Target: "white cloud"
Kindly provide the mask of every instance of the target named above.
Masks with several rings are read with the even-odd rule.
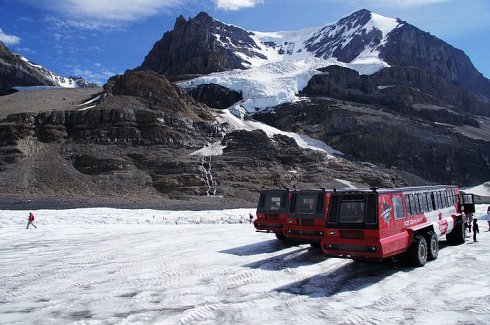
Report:
[[[258,4],[263,3],[263,0],[216,0],[217,7],[220,9],[229,10],[240,10],[238,9],[253,7]]]
[[[56,0],[46,0],[41,2],[36,0],[23,0],[34,6],[41,7],[54,13],[56,17],[49,17],[52,23],[59,27],[72,27],[80,29],[97,29],[101,27],[116,28],[121,26],[125,23],[149,17],[164,11],[180,7],[187,3],[195,0],[118,0],[117,2],[113,0],[66,0],[62,1]]]
[[[117,74],[111,71],[106,69],[100,65],[98,66],[94,66],[94,69],[83,69],[76,67],[71,70],[71,76],[80,76],[87,80],[95,83],[99,85],[105,84],[109,78]]]
[[[207,4],[214,3],[218,9],[227,10],[236,10],[253,7],[265,0],[208,0],[204,1],[194,0],[118,0],[117,2],[113,0],[46,0],[42,1],[34,0],[22,0],[33,6],[41,7],[50,11],[53,15],[48,16],[51,23],[58,27],[64,28],[69,27],[80,29],[99,29],[102,27],[113,29],[117,29],[124,26],[129,22],[140,20],[157,14],[163,12],[169,12],[174,9],[183,8],[190,6],[197,7],[207,7]]]
[[[18,36],[5,34],[1,28],[0,29],[0,41],[7,45],[14,45],[19,44],[21,39]]]

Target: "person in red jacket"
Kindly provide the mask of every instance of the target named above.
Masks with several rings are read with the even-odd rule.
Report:
[[[26,229],[30,228],[29,227],[29,225],[31,225],[35,227],[37,230],[37,228],[33,223],[34,219],[35,219],[33,214],[31,213],[33,212],[30,212],[28,218],[28,223]]]

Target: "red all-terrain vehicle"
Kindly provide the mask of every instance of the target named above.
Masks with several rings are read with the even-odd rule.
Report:
[[[381,260],[391,257],[396,256],[401,260],[413,266],[423,266],[427,260],[433,260],[438,257],[439,247],[439,239],[445,238],[449,244],[461,244],[465,242],[465,226],[466,218],[461,207],[474,211],[473,201],[466,197],[465,205],[459,203],[461,199],[457,186],[441,186],[420,187],[338,191],[331,194],[325,230],[325,236],[321,242],[322,250],[328,255],[351,258],[355,260]]]
[[[326,219],[330,200],[331,190],[320,189],[322,190],[304,190],[292,192],[292,196],[289,213],[287,216],[287,221],[284,227],[284,235],[288,238],[307,243],[314,247],[320,247],[320,243],[324,235]]]
[[[254,226],[258,232],[270,232],[275,233],[277,238],[281,240],[285,239],[283,229],[286,222],[288,212],[291,198],[291,192],[288,188],[283,190],[261,190],[256,214],[257,218],[254,221]]]

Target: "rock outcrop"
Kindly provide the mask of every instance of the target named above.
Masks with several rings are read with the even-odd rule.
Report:
[[[237,45],[242,47],[247,44],[254,44],[247,32],[240,28],[224,24],[210,17],[207,13],[202,12],[194,18],[187,21],[183,16],[178,17],[173,30],[165,33],[161,39],[154,46],[138,69],[143,70],[151,70],[170,77],[175,76],[188,76],[204,74],[208,74],[212,72],[232,70],[233,69],[244,69],[244,60],[239,57],[235,52],[221,45],[220,41],[215,35],[220,34],[223,39],[229,38],[237,40]],[[225,34],[221,33],[225,30]]]
[[[222,86],[214,84],[204,84],[190,90],[189,93],[191,96],[199,102],[203,103],[210,107],[217,109],[225,109],[242,100],[243,98],[242,93],[234,91]]]
[[[481,100],[471,92],[467,90],[452,84],[445,79],[432,72],[413,67],[395,66],[383,69],[371,75],[359,75],[356,71],[343,67],[334,65],[321,69],[325,73],[314,76],[302,92],[303,95],[312,96],[325,96],[362,103],[386,105],[394,110],[423,117],[424,106],[431,107],[437,106],[449,112],[446,116],[441,114],[438,120],[434,120],[435,116],[426,115],[430,121],[446,122],[445,117],[452,123],[468,124],[478,127],[476,119],[467,113],[486,116],[490,116],[490,103]]]
[[[477,95],[490,99],[490,80],[484,77],[474,66],[466,54],[462,51],[457,49],[434,36],[429,33],[425,32],[406,22],[402,22],[402,26],[396,29],[389,35],[388,40],[380,52],[380,56],[391,65],[410,67],[416,67],[426,71],[432,72],[453,84],[463,88]],[[447,94],[451,94],[448,90]]]
[[[458,131],[458,127],[448,127],[396,112],[386,111],[383,107],[316,98],[312,98],[310,103],[285,104],[273,110],[255,114],[254,118],[281,129],[303,133],[324,141],[336,149],[360,161],[368,161],[386,167],[415,174],[429,182],[455,184],[480,184],[482,180],[490,178],[490,144],[488,140],[470,138]]]

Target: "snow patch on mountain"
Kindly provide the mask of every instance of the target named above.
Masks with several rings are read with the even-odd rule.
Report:
[[[470,193],[481,196],[490,197],[490,181],[488,181],[484,183],[477,186],[462,189],[467,193]]]
[[[338,65],[350,68],[355,70],[362,74],[368,74],[373,73],[386,66],[385,62],[379,61],[375,61],[364,63],[347,64],[333,59],[328,60],[312,57],[306,59],[294,61],[292,60],[273,62],[245,70],[237,70],[214,73],[204,76],[178,83],[179,87],[191,89],[203,84],[217,84],[242,93],[244,101],[240,104],[249,112],[274,106],[288,102],[293,102],[298,100],[297,94],[306,87],[309,81],[314,75],[323,73],[317,69],[331,65]]]
[[[89,82],[80,77],[64,77],[56,74],[47,69],[41,65],[35,64],[33,63],[23,56],[19,54],[14,54],[29,66],[37,71],[50,81],[54,83],[54,85],[59,87],[66,88],[88,87],[97,86]]]
[[[320,28],[316,27],[293,31],[269,32],[248,31],[243,30],[247,36],[244,42],[230,38],[224,29],[232,27],[221,23],[220,29],[214,34],[221,46],[231,50],[244,61],[245,70],[238,69],[231,71],[214,73],[179,83],[181,87],[190,89],[202,84],[217,84],[233,90],[242,92],[244,100],[241,105],[249,112],[298,100],[297,95],[307,84],[314,75],[322,73],[317,69],[332,65],[338,65],[356,70],[360,74],[372,74],[389,65],[380,58],[380,48],[386,44],[389,34],[402,24],[396,19],[385,17],[365,10],[361,10],[332,24]],[[342,62],[339,52],[353,41],[365,45],[362,49],[353,52],[355,56],[350,62]]]
[[[322,152],[327,153],[329,158],[336,158],[332,155],[343,155],[343,153],[336,150],[329,146],[324,142],[305,135],[300,135],[295,133],[283,131],[258,121],[250,120],[244,120],[239,118],[230,112],[230,110],[224,110],[221,114],[217,114],[216,118],[219,123],[222,124],[226,123],[229,127],[229,131],[240,130],[252,131],[255,130],[261,130],[265,132],[269,138],[273,139],[274,136],[278,134],[284,135],[294,139],[299,147]],[[215,153],[212,149],[217,149],[217,145],[215,142],[208,151]],[[198,151],[201,152],[206,152],[206,147]],[[195,152],[192,154],[196,154],[199,152]]]

